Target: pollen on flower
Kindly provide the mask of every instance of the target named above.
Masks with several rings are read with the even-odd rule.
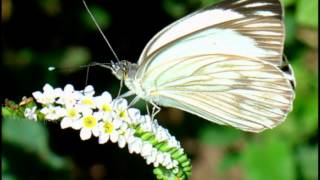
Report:
[[[102,107],[102,111],[107,112],[111,112],[112,110],[111,106],[107,104],[104,104]]]
[[[122,119],[127,119],[127,115],[126,111],[122,110],[124,111],[120,111],[119,113],[119,117]]]
[[[110,122],[105,122],[104,127],[103,125],[105,132],[106,133],[111,134],[112,133],[114,129],[114,125]]]
[[[92,128],[96,126],[97,122],[96,118],[94,116],[90,115],[89,115],[85,117],[84,116],[83,125],[84,127],[88,128]]]
[[[76,109],[72,108],[67,111],[67,116],[71,118],[72,118],[76,117],[77,113]]]
[[[92,99],[88,98],[85,98],[81,100],[81,103],[85,105],[93,105],[94,103]]]

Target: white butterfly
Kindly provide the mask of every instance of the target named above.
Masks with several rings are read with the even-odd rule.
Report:
[[[283,122],[286,116],[292,109],[295,82],[292,69],[283,58],[284,35],[283,10],[279,0],[227,0],[197,11],[177,21],[166,27],[152,38],[143,51],[137,64],[124,61],[113,63],[111,68],[116,77],[123,81],[130,91],[126,95],[136,94],[138,98],[143,99],[155,105],[177,108],[199,116],[210,121],[223,125],[229,125],[245,131],[260,132],[268,128],[272,128]]]

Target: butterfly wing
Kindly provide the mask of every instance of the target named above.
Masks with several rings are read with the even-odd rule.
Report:
[[[173,60],[169,63],[163,64],[154,69],[150,69],[142,80],[143,84],[143,88],[150,90],[150,94],[153,101],[163,106],[172,107],[186,111],[218,124],[230,125],[245,131],[259,132],[267,128],[272,128],[282,122],[292,107],[292,102],[294,98],[294,92],[289,80],[281,70],[271,63],[239,56],[229,56],[217,54],[206,54],[208,55],[191,56]]]
[[[284,26],[282,20],[282,6],[278,0],[228,0],[208,7],[195,12],[173,23],[162,30],[151,39],[143,51],[138,62],[140,68],[136,76],[141,77],[145,71],[149,68],[155,67],[162,63],[169,62],[173,58],[203,54],[214,53],[244,56],[252,58],[258,58],[278,66],[282,64],[282,55],[284,39]]]
[[[164,106],[178,108],[219,124],[227,124],[246,131],[259,132],[267,128],[271,128],[282,122],[287,114],[291,109],[294,96],[293,85],[289,84],[295,80],[291,71],[285,72],[280,68],[285,67],[282,58],[284,38],[284,26],[282,20],[282,6],[278,0],[228,0],[205,8],[183,18],[166,27],[152,38],[143,51],[138,62],[139,67],[134,78],[141,84],[141,88],[146,91],[146,99]]]

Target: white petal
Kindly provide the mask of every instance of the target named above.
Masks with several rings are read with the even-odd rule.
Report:
[[[110,103],[112,101],[112,97],[109,92],[105,91],[106,92],[103,92],[101,96],[102,96],[105,102],[106,103]]]
[[[82,125],[82,120],[80,119],[76,120],[75,119],[72,123],[71,127],[76,130],[77,130],[81,129]]]
[[[61,122],[60,125],[62,129],[64,129],[72,126],[72,120],[68,118],[64,118]]]
[[[91,129],[94,136],[97,137],[98,137],[100,133],[99,128],[100,127],[96,126],[95,127]]]
[[[119,137],[118,142],[118,146],[121,148],[125,147],[126,143],[125,138],[123,137]]]
[[[89,85],[85,87],[84,91],[84,95],[93,96],[95,92],[93,86]]]
[[[43,91],[46,92],[52,92],[53,91],[53,87],[49,84],[45,84],[44,88],[43,86]]]
[[[98,140],[99,144],[103,144],[107,142],[109,139],[109,134],[104,134],[100,135]]]
[[[113,120],[113,124],[115,129],[117,129],[122,125],[122,121],[118,119],[114,119],[116,120]]]
[[[98,112],[94,112],[93,115],[95,117],[97,121],[101,120],[104,114],[103,112],[99,111]]]
[[[64,88],[64,92],[67,93],[72,93],[74,90],[74,88],[71,84],[67,84]]]
[[[62,96],[63,92],[61,88],[56,88],[55,90],[54,88],[53,95],[54,97],[58,97]]]
[[[117,132],[113,132],[110,136],[111,143],[112,142],[114,143],[118,141],[118,138],[119,136]]]
[[[80,136],[81,140],[85,140],[90,139],[91,135],[92,134],[90,129],[84,128],[82,128],[80,132]]]
[[[144,143],[141,150],[141,155],[143,156],[147,156],[151,155],[152,149],[152,145],[149,143]]]
[[[129,118],[130,118],[132,123],[137,124],[139,123],[140,117],[140,111],[138,109],[134,108],[130,108],[129,110],[128,108],[128,112]]]
[[[39,99],[43,97],[43,94],[39,91],[35,91],[37,92],[33,92],[32,94],[34,98],[38,101]]]
[[[160,164],[163,162],[164,158],[164,157],[163,153],[159,152],[156,157],[156,162]]]

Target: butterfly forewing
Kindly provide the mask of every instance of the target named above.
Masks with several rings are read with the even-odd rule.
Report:
[[[160,63],[170,62],[172,58],[177,58],[192,55],[211,53],[238,55],[247,57],[256,58],[270,62],[276,65],[281,65],[284,39],[284,26],[282,20],[282,9],[279,0],[228,0],[208,7],[195,12],[171,24],[154,36],[145,48],[139,59],[138,65],[143,66],[137,75],[140,76],[151,66],[156,66]]]

